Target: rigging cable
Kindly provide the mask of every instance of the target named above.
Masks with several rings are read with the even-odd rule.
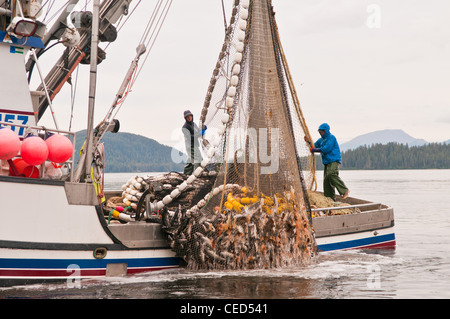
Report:
[[[163,10],[164,17],[163,15],[160,16],[158,20],[157,25],[153,31],[151,38],[150,38],[146,44],[147,49],[147,53],[143,63],[140,68],[136,76],[137,77],[142,69],[144,64],[148,57],[158,36],[162,26],[166,18],[171,5],[172,5],[173,0],[170,0],[165,6]],[[151,45],[149,47],[149,45],[151,41]],[[156,30],[158,27],[157,32]],[[156,31],[156,35],[155,32],[155,30]],[[162,22],[161,20],[162,17]]]
[[[66,1],[65,4],[62,5],[49,19],[47,23],[47,24],[51,21],[60,13],[62,9],[64,9],[69,2],[70,1]],[[54,1],[49,8],[45,17],[44,18],[43,22],[44,22],[50,10],[53,5]]]
[[[149,21],[141,39],[139,45],[145,45],[147,50],[146,55],[140,67],[136,69],[135,73],[133,77],[128,86],[127,91],[122,98],[117,104],[119,104],[113,117],[114,118],[116,116],[124,102],[130,91],[131,93],[131,88],[142,70],[144,65],[147,60],[150,53],[163,25],[173,1],[173,0],[167,1],[162,10],[159,16],[155,26],[150,34],[157,15],[161,7],[162,1],[160,0],[156,6]]]
[[[70,114],[69,129],[67,130],[71,131],[72,123],[73,118],[75,101],[77,89],[78,79],[79,69],[79,65],[77,68],[75,83],[75,87],[71,86],[71,112]]]
[[[157,15],[162,3],[162,0],[159,0],[155,7],[143,33],[139,42],[139,43],[138,47],[142,45],[144,45],[147,49],[147,45],[145,42],[149,34]],[[120,108],[119,104],[120,105],[124,102],[133,85],[137,74],[137,67],[136,69],[133,74],[133,75],[128,84],[127,89],[122,98],[118,101],[116,103],[113,107],[119,106],[119,107],[113,117],[114,118],[119,110]]]
[[[142,0],[139,0],[138,2],[133,9],[127,16],[123,23],[119,26],[117,26],[117,32],[118,34],[125,25],[129,19],[133,14],[137,8],[140,4]],[[108,43],[103,50],[106,51],[109,46],[111,43],[112,42],[108,42]],[[118,24],[120,24],[121,20],[123,16],[120,19]]]
[[[227,34],[227,27],[228,29],[227,22],[225,8],[224,4],[224,0],[221,1],[222,7],[223,16],[224,20],[225,34]]]
[[[55,2],[55,0],[53,0],[48,6],[47,10],[43,19],[43,21],[45,21]],[[51,0],[47,0],[41,8],[40,10],[42,10],[42,8]]]

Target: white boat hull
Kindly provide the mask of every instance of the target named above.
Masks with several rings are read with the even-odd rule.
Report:
[[[317,247],[319,252],[353,249],[394,249],[396,244],[394,227],[389,228],[381,229],[370,231],[325,237],[316,238]]]
[[[170,249],[153,250],[107,250],[106,256],[100,259],[94,257],[94,250],[56,250],[34,249],[0,249],[0,278],[8,280],[44,280],[78,278],[87,278],[111,276],[122,276],[144,272],[159,270],[178,267],[179,260]]]
[[[0,279],[17,280],[61,279],[77,277],[119,276],[155,270],[178,267],[180,260],[170,248],[161,231],[159,224],[137,223],[130,226],[118,224],[108,226],[100,207],[95,205],[96,197],[91,184],[73,185],[69,183],[42,180],[0,176],[0,191],[2,195],[2,214],[9,215],[0,222]],[[75,187],[80,195],[74,196]]]

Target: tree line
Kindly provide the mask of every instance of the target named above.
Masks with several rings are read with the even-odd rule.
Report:
[[[355,149],[348,150],[341,152],[342,161],[341,165],[341,169],[367,170],[386,169],[450,169],[450,144],[440,143],[431,143],[421,146],[409,146],[405,144],[396,143],[392,142],[387,144],[375,144],[368,146],[361,146]],[[319,157],[316,159],[317,169],[324,169]]]
[[[105,172],[159,172],[182,171],[185,163],[176,163],[172,158],[172,148],[168,146],[161,144],[154,140],[146,137],[130,133],[124,133],[106,133],[102,140],[105,151]],[[76,162],[79,156],[78,152],[81,148],[85,139],[86,131],[77,132]]]

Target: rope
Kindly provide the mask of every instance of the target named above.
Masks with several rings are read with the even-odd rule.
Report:
[[[225,186],[227,181],[228,169],[228,161],[229,143],[230,139],[228,137],[227,142],[225,158],[225,162],[224,177],[224,181],[223,185],[224,187],[222,191],[222,194],[219,208],[220,207],[219,211],[222,211],[224,195],[225,193]],[[230,118],[231,120],[231,117]],[[229,123],[230,125],[230,122]]]
[[[307,125],[302,111],[300,105],[299,99],[294,84],[293,86],[293,81],[285,55],[281,42],[282,41],[278,41],[278,45],[280,50],[281,58],[284,68],[285,69],[289,87],[292,93],[294,103],[296,111],[303,129],[305,132],[309,141],[313,141]],[[314,190],[317,190],[317,183],[315,171],[315,156],[311,155],[310,159],[311,163],[310,165],[313,178],[313,180],[308,188],[311,189],[315,186]],[[277,38],[279,39],[279,34],[277,25],[276,25],[275,20],[273,24],[273,29],[275,33]]]

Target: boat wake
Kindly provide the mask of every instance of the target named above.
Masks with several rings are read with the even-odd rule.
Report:
[[[7,287],[0,288],[0,298],[46,298],[51,299],[104,298],[228,298],[232,295],[236,298],[252,298],[256,297],[267,298],[334,298],[336,293],[329,289],[329,295],[324,294],[324,286],[331,288],[339,284],[353,283],[357,282],[361,291],[366,295],[368,291],[377,291],[377,285],[381,285],[381,276],[382,272],[404,262],[395,256],[395,252],[379,250],[377,254],[354,250],[341,252],[322,253],[315,257],[312,264],[305,266],[294,266],[265,269],[241,270],[193,270],[185,268],[157,271],[124,277],[107,277],[99,279],[81,279],[77,285],[66,282]],[[265,290],[270,291],[270,296],[265,294]]]

